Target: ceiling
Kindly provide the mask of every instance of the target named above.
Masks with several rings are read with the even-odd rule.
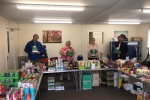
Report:
[[[141,9],[144,8],[150,8],[150,0],[0,0],[0,15],[6,17],[19,23],[33,23],[33,21],[37,18],[54,18],[72,19],[74,25],[75,24],[106,24],[108,20],[133,20],[138,21],[142,23],[146,23],[150,22],[150,13],[142,13]],[[16,8],[16,4],[45,4],[50,5],[54,4],[59,5],[75,5],[84,6],[86,10],[78,12],[76,11],[46,11],[24,10],[20,10]]]

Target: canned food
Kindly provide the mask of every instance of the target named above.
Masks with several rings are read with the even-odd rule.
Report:
[[[5,72],[2,72],[2,77],[6,77]]]
[[[10,77],[14,77],[14,72],[12,70],[10,73]]]
[[[6,95],[6,100],[13,100],[12,92],[7,92]]]
[[[25,85],[26,85],[23,81],[21,85],[23,89],[24,87],[25,89]]]

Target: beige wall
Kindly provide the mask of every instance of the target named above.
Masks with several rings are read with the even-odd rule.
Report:
[[[147,49],[148,35],[148,30],[150,30],[150,23],[146,24],[142,24],[138,26],[137,31],[137,35],[138,37],[142,37],[142,45],[141,49],[142,55],[142,60],[145,60],[147,55]]]
[[[72,45],[74,48],[76,52],[75,61],[77,57],[77,55],[83,55],[84,59],[88,58],[87,57],[87,52],[88,36],[88,32],[91,31],[103,31],[104,33],[104,55],[105,57],[108,53],[109,55],[109,43],[112,39],[110,38],[114,37],[114,31],[128,31],[129,33],[129,38],[137,36],[137,26],[135,25],[69,25],[71,24],[67,25],[59,24],[60,25],[54,24],[20,24],[19,27],[21,30],[19,31],[20,45],[20,55],[26,55],[25,51],[24,53],[24,48],[27,42],[31,40],[33,35],[34,34],[38,34],[40,37],[39,41],[42,42],[42,30],[62,30],[62,39],[63,43],[45,43],[43,44],[47,46],[48,56],[51,57],[57,56],[60,57],[59,53],[58,53],[60,48],[66,44],[64,43],[68,40],[70,40],[72,41]]]
[[[131,37],[133,37],[137,36],[137,26],[135,25],[83,25],[82,28],[82,53],[86,58],[86,54],[85,50],[86,52],[86,47],[88,43],[88,32],[91,31],[100,31],[104,32],[104,48],[103,46],[104,50],[103,49],[104,53],[104,56],[107,56],[107,54],[110,54],[110,48],[109,44],[111,44],[108,42],[112,41],[112,39],[114,36],[114,31],[128,31],[128,35],[129,41]]]
[[[40,42],[44,45],[46,45],[48,55],[49,59],[51,57],[60,57],[59,51],[62,46],[64,46],[67,40],[70,40],[71,42],[72,47],[74,47],[76,55],[75,56],[75,61],[76,59],[78,54],[81,54],[81,25],[66,25],[58,24],[60,25],[54,24],[21,24],[19,25],[20,31],[19,30],[20,46],[20,55],[28,55],[24,52],[24,48],[27,42],[32,40],[32,38],[34,34],[38,34],[40,38],[39,39]],[[42,30],[61,30],[62,32],[62,43],[42,43]]]
[[[18,24],[9,20],[5,18],[0,16],[0,37],[1,35],[0,44],[0,48],[1,46],[0,53],[1,60],[0,63],[0,72],[4,71],[5,69],[6,71],[6,51],[7,53],[6,46],[7,46],[6,43],[6,31],[5,27],[12,28],[17,28],[18,26]],[[18,37],[17,36],[18,36],[18,32],[15,31],[15,38],[16,36],[15,40],[16,44],[15,42],[16,45],[15,46],[16,53],[15,51],[15,59],[17,57],[19,53],[18,49],[19,49],[18,41]],[[15,68],[15,66],[12,66],[12,68]],[[17,60],[16,61],[17,63]]]

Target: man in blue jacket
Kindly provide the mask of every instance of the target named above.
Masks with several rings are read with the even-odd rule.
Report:
[[[37,61],[38,63],[41,57],[40,53],[44,52],[43,51],[43,47],[42,44],[38,41],[39,37],[36,33],[34,36],[33,34],[33,40],[29,41],[26,45],[24,51],[28,54],[28,58],[34,65]]]

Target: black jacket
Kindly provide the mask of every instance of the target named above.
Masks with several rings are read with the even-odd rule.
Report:
[[[119,49],[121,52],[119,57],[118,54],[115,54],[115,60],[120,59],[126,59],[126,53],[128,52],[128,48],[127,44],[126,44],[122,42],[120,46],[120,49]],[[119,47],[119,42],[115,44],[115,47]]]
[[[126,44],[123,42],[121,42],[120,48],[121,54],[126,54],[128,52],[128,48],[127,44]],[[119,42],[115,44],[115,47],[119,47]]]

